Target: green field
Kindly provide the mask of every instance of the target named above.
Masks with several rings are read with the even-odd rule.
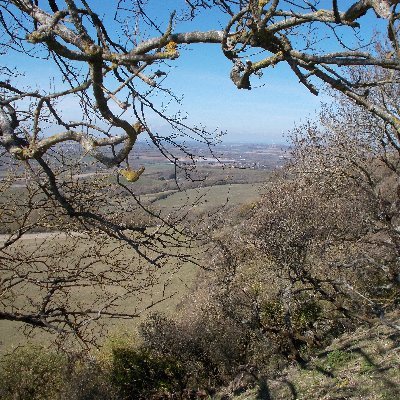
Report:
[[[227,184],[193,189],[189,189],[184,191],[175,191],[158,193],[144,196],[144,199],[155,199],[151,202],[156,207],[169,211],[181,209],[183,207],[189,207],[193,209],[198,213],[202,213],[207,211],[214,207],[232,206],[236,206],[240,204],[253,201],[259,198],[263,185],[259,184]],[[163,198],[166,193],[167,197]]]

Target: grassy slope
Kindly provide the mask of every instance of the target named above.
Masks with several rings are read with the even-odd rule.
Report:
[[[230,184],[226,185],[220,185],[209,187],[190,189],[180,192],[175,192],[171,193],[164,199],[157,200],[152,204],[162,209],[174,210],[180,209],[184,206],[192,207],[199,212],[204,212],[213,207],[221,207],[225,205],[230,205],[232,206],[253,201],[259,197],[263,186],[260,184]]]
[[[234,400],[254,400],[258,399],[285,400],[293,399],[322,400],[356,399],[361,400],[391,400],[400,399],[400,310],[388,317],[391,327],[378,319],[372,327],[361,327],[351,334],[345,334],[334,341],[331,345],[309,362],[306,368],[302,369],[295,366],[288,368],[278,378],[266,382],[262,391],[258,388],[254,388],[240,395],[233,397]]]
[[[163,271],[157,271],[154,275],[158,281],[148,290],[142,290],[136,295],[129,296],[120,303],[120,311],[133,313],[144,309],[153,302],[158,302],[164,298],[166,299],[153,307],[148,311],[144,311],[140,316],[145,316],[151,311],[162,311],[168,314],[173,312],[183,296],[188,292],[197,273],[196,267],[188,261],[179,268],[174,268],[175,265],[167,265]],[[7,352],[14,347],[27,343],[27,339],[23,331],[25,324],[0,320],[0,354]],[[19,241],[17,245],[23,248],[27,253],[35,251],[39,248],[45,254],[60,246],[68,246],[68,239],[62,235],[53,235],[47,238],[43,237],[36,238],[33,236]],[[141,317],[130,320],[105,319],[107,331],[111,334],[117,331],[132,331],[137,325]],[[93,299],[92,287],[83,287],[72,296],[71,303],[80,302],[84,304],[90,304]],[[46,343],[51,336],[38,329],[33,331],[28,342],[36,343]],[[71,257],[87,253],[89,243],[82,240],[77,246]],[[132,251],[119,256],[124,260],[128,259],[134,261],[138,256]],[[25,294],[34,297],[37,292],[37,287],[27,287],[21,297]],[[138,283],[145,281],[147,274],[138,273],[136,278]],[[102,263],[98,263],[95,268],[100,271],[104,267]],[[195,248],[191,253],[195,256]],[[19,298],[14,301],[24,301]]]

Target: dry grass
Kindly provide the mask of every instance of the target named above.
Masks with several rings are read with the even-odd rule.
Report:
[[[378,319],[372,327],[361,327],[351,334],[345,334],[337,339],[303,368],[293,366],[284,371],[279,377],[265,382],[261,392],[259,387],[250,390],[233,399],[238,400],[255,400],[259,399],[286,400],[294,399],[301,400],[337,400],[341,399],[362,400],[392,400],[400,398],[400,312],[395,312],[388,317],[389,325]]]
[[[139,313],[140,317],[126,320],[110,319],[104,321],[105,326],[94,328],[110,334],[117,331],[129,331],[135,329],[140,320],[150,312],[160,310],[169,314],[174,312],[176,306],[190,289],[198,269],[188,261],[177,268],[172,260],[161,271],[149,266],[134,268],[129,269],[136,273],[131,277],[138,285],[138,291],[123,298],[118,304],[118,312]],[[30,254],[39,252],[45,256],[58,253],[59,248],[70,249],[70,258],[64,260],[57,268],[64,269],[73,264],[73,260],[81,254],[86,257],[91,244],[89,239],[80,238],[78,242],[59,233],[39,234],[31,234],[16,243],[14,252]],[[29,343],[38,343],[43,344],[51,342],[51,335],[39,329],[35,329],[30,336],[26,337],[26,326],[21,323],[0,320],[0,353],[8,352],[14,347]],[[112,258],[114,267],[120,261],[122,269],[130,263],[139,264],[137,254],[132,250],[123,247],[118,243],[109,243],[107,248],[102,249],[107,256]],[[96,303],[98,294],[93,287],[84,285],[71,292],[71,306],[78,305],[80,309],[85,309],[85,305]],[[23,292],[14,301],[15,306],[21,306],[24,301],[28,302],[41,294],[35,285],[25,285]],[[94,264],[92,274],[104,272],[110,266],[99,261]],[[196,252],[202,250],[194,248],[190,250],[195,257]],[[145,309],[155,302],[155,306]],[[108,291],[112,294],[113,287]],[[87,262],[92,261],[87,257]],[[13,251],[13,247],[9,251]]]

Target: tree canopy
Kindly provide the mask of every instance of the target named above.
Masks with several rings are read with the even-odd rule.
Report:
[[[89,153],[108,167],[118,165],[126,159],[141,132],[146,131],[158,146],[161,140],[148,127],[144,110],[151,109],[169,122],[173,129],[182,129],[204,137],[204,129],[186,126],[180,119],[168,116],[164,110],[155,108],[147,95],[152,91],[168,91],[162,85],[162,78],[167,72],[166,62],[179,58],[179,47],[184,45],[213,44],[221,47],[221,55],[232,62],[230,77],[238,89],[250,89],[252,77],[281,63],[287,63],[300,82],[313,94],[317,94],[321,82],[343,93],[397,129],[399,123],[395,112],[390,112],[366,96],[368,87],[382,84],[376,77],[365,75],[350,77],[346,67],[358,65],[366,67],[377,66],[389,71],[399,70],[398,20],[397,1],[370,1],[334,2],[326,9],[317,1],[302,1],[208,0],[176,2],[177,7],[187,7],[179,16],[174,11],[161,27],[146,10],[147,1],[112,1],[113,12],[104,18],[96,10],[96,4],[85,1],[10,1],[1,1],[2,51],[10,56],[15,52],[47,59],[60,69],[68,87],[44,93],[19,86],[14,76],[21,66],[16,63],[15,69],[3,66],[1,126],[1,146],[19,160],[40,160],[45,152],[57,143],[68,141],[78,142]],[[206,9],[213,9],[220,14],[225,22],[225,28],[206,31],[198,30],[195,17]],[[66,121],[56,103],[69,96],[76,98],[82,109],[82,120]],[[387,34],[371,43],[361,41],[369,37],[370,23],[378,18],[386,20]],[[50,121],[58,127],[56,133],[45,137],[41,134],[43,123]],[[179,32],[179,22],[183,17],[191,20],[192,31]],[[145,35],[134,29],[144,22],[150,27]],[[113,155],[107,154],[100,149],[122,145]],[[126,109],[134,109],[135,119],[124,117]],[[34,117],[28,120],[24,117],[28,106]],[[44,49],[44,53],[36,53],[37,48]]]

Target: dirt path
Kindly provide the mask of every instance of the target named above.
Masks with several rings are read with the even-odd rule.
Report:
[[[67,233],[59,231],[54,231],[56,232],[45,232],[27,233],[23,234],[18,240],[45,240],[50,238],[65,239],[68,237],[88,237],[84,233],[72,232]],[[0,234],[0,243],[3,242],[7,241],[10,237],[10,235],[4,234]]]

